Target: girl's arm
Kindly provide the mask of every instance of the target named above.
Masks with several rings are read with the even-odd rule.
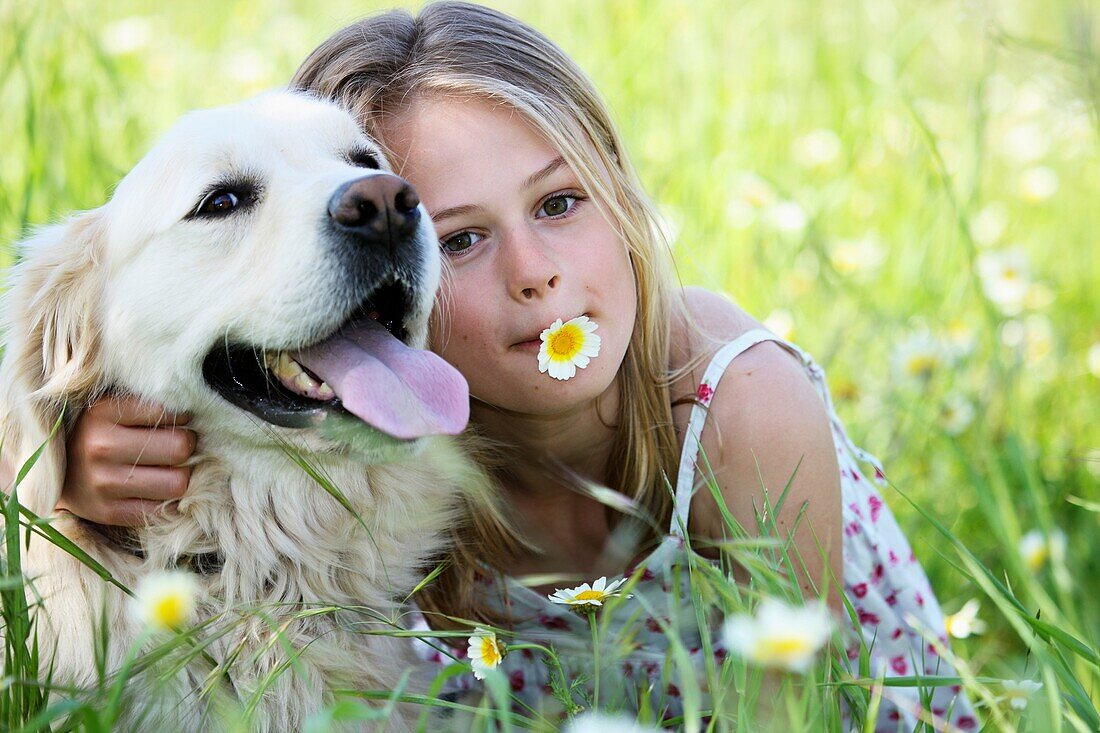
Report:
[[[751,534],[757,534],[756,514],[764,510],[764,486],[773,505],[791,480],[791,488],[775,520],[780,537],[786,539],[804,505],[805,510],[794,531],[794,546],[808,571],[808,577],[795,559],[799,582],[807,599],[828,593],[828,606],[840,612],[843,549],[839,466],[825,407],[799,360],[776,343],[763,341],[733,359],[715,390],[700,445],[710,464],[718,488],[732,516]],[[727,342],[745,331],[745,314],[729,300],[704,291],[688,292],[688,304],[698,324],[706,324],[707,333]],[[729,535],[711,492],[698,490],[691,509],[692,530],[698,535],[718,539]]]
[[[179,499],[186,492],[191,468],[182,465],[194,452],[196,441],[194,432],[183,427],[190,416],[167,414],[162,407],[128,395],[109,395],[92,404],[80,415],[67,441],[66,477],[58,507],[99,524],[132,526],[144,523],[145,515],[165,501]]]

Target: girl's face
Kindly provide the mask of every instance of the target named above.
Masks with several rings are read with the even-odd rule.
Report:
[[[636,308],[634,277],[625,242],[602,215],[573,172],[556,151],[515,110],[478,101],[427,98],[388,122],[384,133],[398,171],[414,185],[434,222],[443,254],[453,269],[444,279],[433,317],[432,348],[464,374],[475,398],[500,408],[526,414],[550,415],[569,411],[599,396],[613,384],[633,330]],[[602,340],[600,354],[568,381],[558,381],[538,371],[539,333],[557,319],[567,321],[582,314],[596,322]]]

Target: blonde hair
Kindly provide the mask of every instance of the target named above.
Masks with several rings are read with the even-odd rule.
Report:
[[[438,2],[424,7],[416,17],[400,9],[373,16],[340,30],[315,49],[297,71],[290,85],[335,101],[352,111],[384,150],[383,120],[406,109],[415,99],[429,95],[482,99],[513,107],[561,153],[626,242],[634,270],[638,305],[634,330],[619,372],[620,406],[607,473],[609,485],[634,499],[661,528],[670,521],[672,503],[667,478],[674,475],[678,454],[668,386],[691,365],[669,374],[670,324],[675,316],[686,317],[670,256],[652,204],[647,200],[605,105],[584,72],[548,38],[514,18],[488,8],[462,2]],[[499,570],[521,544],[502,518],[474,517],[445,572],[419,595],[422,608],[483,619],[472,586],[479,561]],[[492,470],[492,460],[483,452],[474,457]]]

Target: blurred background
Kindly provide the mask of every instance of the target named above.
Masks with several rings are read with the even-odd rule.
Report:
[[[904,2],[900,0],[518,1],[488,3],[534,24],[573,55],[594,79],[612,108],[643,179],[673,236],[682,281],[724,291],[782,336],[795,340],[825,366],[840,415],[857,443],[883,460],[892,483],[945,524],[1030,609],[1097,647],[1100,613],[1090,600],[1100,589],[1100,182],[1100,7],[1087,2]],[[27,2],[0,0],[0,268],[7,268],[28,228],[106,201],[113,185],[177,116],[189,109],[228,103],[286,82],[308,51],[339,27],[393,2]],[[886,493],[949,614],[977,595],[934,527],[896,492]],[[977,670],[1019,677],[1027,672],[1027,649],[987,604],[987,633],[955,642]]]

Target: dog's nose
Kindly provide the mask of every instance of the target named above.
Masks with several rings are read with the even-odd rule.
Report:
[[[351,181],[338,188],[331,197],[328,206],[329,215],[338,229],[353,232],[372,240],[387,238],[391,243],[414,232],[419,222],[420,214],[418,207],[420,200],[414,188],[402,178],[388,173],[378,173]]]

